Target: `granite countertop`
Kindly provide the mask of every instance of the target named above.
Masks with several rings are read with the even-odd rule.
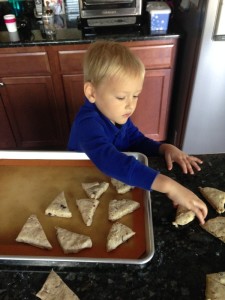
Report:
[[[81,300],[111,299],[116,300],[147,300],[151,299],[156,300],[191,300],[204,300],[206,274],[225,271],[225,244],[206,232],[200,227],[197,219],[185,226],[176,228],[172,225],[175,215],[175,210],[171,202],[162,194],[153,191],[151,195],[152,201],[153,224],[155,247],[155,253],[152,259],[144,266],[132,265],[78,263],[72,267],[60,267],[56,265],[52,267],[42,266],[26,266],[7,265],[2,261],[0,267],[0,300],[8,299],[25,300],[37,299],[35,295],[41,288],[51,269],[55,271],[73,291],[77,293]],[[174,166],[173,171],[167,172],[163,158],[149,158],[149,165],[183,184],[197,194],[203,199],[198,190],[199,186],[210,186],[225,191],[225,154],[199,155],[204,161],[202,171],[194,175],[184,175],[178,166]],[[218,215],[208,203],[209,212],[207,220]]]
[[[12,12],[8,2],[0,2],[0,48],[9,47],[34,46],[37,45],[63,45],[85,43],[89,43],[96,39],[102,38],[113,39],[119,41],[130,41],[145,40],[158,39],[179,38],[180,34],[173,22],[171,17],[168,29],[166,33],[151,34],[149,30],[148,22],[146,18],[143,18],[143,22],[141,22],[140,26],[135,26],[107,28],[103,28],[96,30],[85,29],[80,29],[79,22],[78,13],[70,13],[66,5],[65,10],[65,14],[55,16],[56,36],[51,38],[47,38],[44,32],[41,18],[34,18],[33,7],[28,7],[31,5],[31,1],[26,1],[24,2],[25,7],[22,15],[17,16],[18,33],[9,33],[6,29],[3,19],[3,15]]]

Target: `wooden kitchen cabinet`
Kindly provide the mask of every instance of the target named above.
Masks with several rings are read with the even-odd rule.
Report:
[[[82,64],[84,55],[90,44],[59,45],[9,48],[0,48],[0,115],[1,119],[0,138],[0,149],[66,149],[70,129],[75,116],[84,101]],[[143,90],[139,98],[137,108],[132,117],[133,122],[145,135],[159,141],[166,140],[172,86],[177,44],[177,38],[172,39],[133,41],[123,43],[140,57],[146,67],[146,73]]]
[[[2,99],[0,98],[0,138],[0,149],[11,149],[16,148],[16,145],[12,130],[9,122],[8,117],[5,110]]]
[[[169,87],[171,74],[169,69],[164,69],[158,70],[146,70],[145,80],[144,83],[143,90],[138,100],[138,103],[135,111],[131,118],[134,123],[146,136],[150,138],[158,141],[162,141],[166,140],[167,136],[167,125],[169,109],[170,102],[169,93]]]
[[[0,80],[2,84],[0,90],[1,96],[12,132],[14,137],[14,144],[9,145],[9,148],[28,149],[38,149],[65,148],[65,140],[62,130],[59,106],[55,94],[53,81],[51,75],[50,66],[47,53],[44,48],[36,47],[33,48],[9,49],[1,49],[0,56]],[[6,134],[7,128],[3,123],[3,133]]]
[[[5,91],[3,94],[3,99],[11,126],[15,137],[17,147],[21,149],[44,148],[50,148],[55,146],[60,147],[63,143],[60,137],[60,125],[57,117],[57,113],[55,107],[54,91],[52,82],[50,76],[37,76],[33,77],[14,77],[2,78],[5,86]]]
[[[171,39],[169,40],[157,40],[144,42],[128,43],[127,44],[130,48],[143,62],[145,66],[146,72],[144,84],[142,92],[139,97],[137,107],[131,118],[135,125],[148,137],[158,141],[165,141],[167,138],[168,121],[170,105],[172,84],[175,62],[177,47],[177,39]]]
[[[75,116],[77,113],[80,107],[84,102],[83,74],[83,63],[84,55],[89,45],[80,45],[68,47],[68,46],[58,48],[57,53],[59,61],[59,71],[62,77],[66,99],[70,127],[71,127]]]
[[[82,74],[78,74],[76,75],[63,75],[63,80],[67,105],[68,105],[68,114],[70,123],[70,127],[71,126],[75,116],[81,106],[84,102],[83,82],[83,76]]]

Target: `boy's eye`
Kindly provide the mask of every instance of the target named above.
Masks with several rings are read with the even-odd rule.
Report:
[[[122,100],[121,101],[126,99],[126,96],[118,96],[116,97],[118,100]],[[139,95],[133,95],[133,97],[132,95],[133,99],[138,99]]]

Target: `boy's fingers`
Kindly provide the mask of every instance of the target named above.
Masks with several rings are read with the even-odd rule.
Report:
[[[205,219],[203,215],[202,211],[201,211],[198,209],[196,209],[195,213],[199,220],[201,225],[203,225],[205,223]]]
[[[207,206],[203,204],[204,205],[198,205],[196,202],[195,206],[194,211],[199,220],[202,225],[205,223],[205,219],[207,215],[208,211]]]
[[[172,160],[170,154],[166,154],[165,157],[165,158],[167,165],[168,170],[172,170],[173,166]]]

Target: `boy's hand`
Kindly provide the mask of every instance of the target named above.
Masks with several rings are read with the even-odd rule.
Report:
[[[205,218],[207,215],[208,211],[207,207],[203,201],[199,198],[191,191],[181,185],[178,184],[174,191],[172,187],[171,192],[167,193],[168,198],[172,200],[173,202],[174,203],[179,204],[194,212],[200,222],[200,224],[204,224],[205,222]]]
[[[166,162],[168,170],[172,170],[173,166],[174,161],[175,162],[180,165],[181,168],[185,174],[190,173],[190,174],[194,174],[194,169],[198,171],[202,170],[201,169],[199,165],[203,163],[200,159],[194,156],[190,156],[176,147],[170,144],[165,144],[161,145],[159,149],[160,153],[164,155]]]
[[[207,216],[208,210],[206,204],[191,191],[167,176],[160,174],[159,173],[153,182],[153,183],[151,187],[153,190],[160,192],[165,193],[170,200],[175,204],[179,204],[194,212],[195,214],[198,218],[201,224],[205,224],[205,217]]]

